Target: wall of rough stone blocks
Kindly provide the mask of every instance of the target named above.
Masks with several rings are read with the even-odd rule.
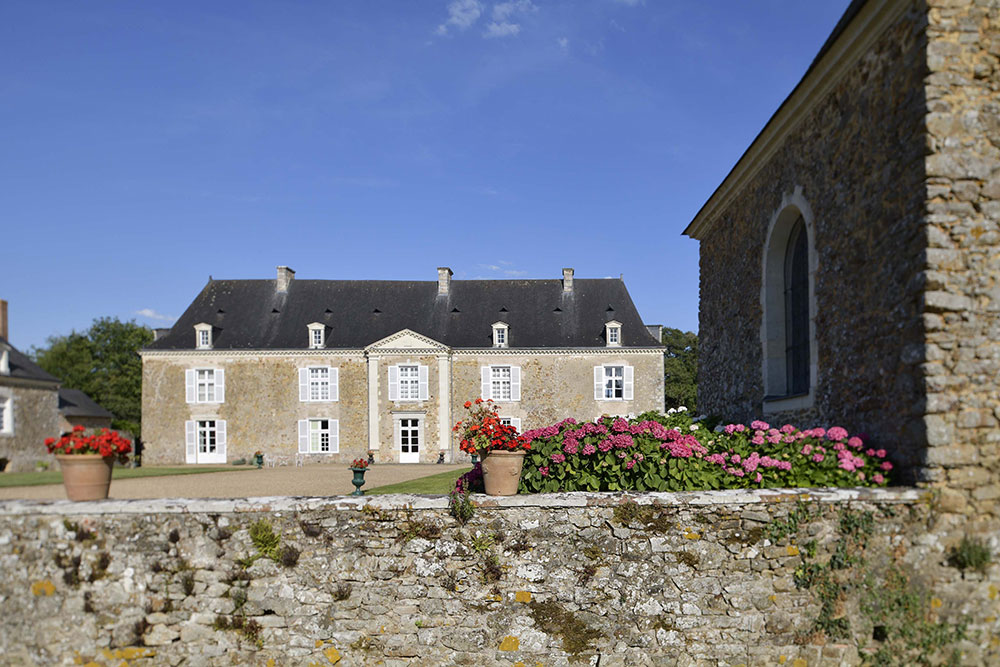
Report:
[[[882,665],[887,651],[900,664],[915,664],[913,657],[892,643],[900,634],[884,605],[906,600],[913,612],[908,629],[919,637],[950,636],[927,655],[933,665],[956,655],[963,665],[1000,663],[1000,566],[992,563],[981,572],[949,566],[949,553],[971,528],[956,515],[943,513],[933,493],[910,490],[787,491],[777,490],[640,495],[567,494],[499,499],[475,496],[479,506],[469,524],[459,525],[447,512],[445,499],[409,496],[361,498],[111,501],[95,503],[0,502],[0,654],[5,664],[180,665],[536,665],[857,665],[865,656]],[[277,551],[293,546],[298,558],[258,557],[249,528],[264,520],[280,541]],[[807,581],[839,557],[845,565],[831,572],[839,586],[829,606]],[[997,554],[1000,538],[994,533],[978,535]]]
[[[948,487],[944,499],[956,510],[972,516],[999,515],[1000,487],[1000,2],[963,0],[929,0],[926,86],[927,110],[926,172],[927,182],[925,271],[923,277],[926,341],[921,367],[926,378],[927,477]]]
[[[48,452],[44,444],[46,438],[60,436],[57,390],[53,388],[39,388],[20,386],[6,386],[5,389],[13,400],[13,434],[0,434],[0,456],[9,460],[11,472],[22,472],[35,470],[36,463],[42,462],[48,465],[55,465],[55,460]]]
[[[699,410],[737,421],[763,416],[761,321],[762,257],[770,222],[785,198],[799,188],[815,216],[815,325],[819,372],[813,409],[782,414],[768,421],[791,421],[804,427],[841,425],[854,432],[862,432],[890,451],[903,472],[921,464],[925,396],[922,369],[924,335],[919,277],[924,255],[924,73],[926,57],[925,10],[914,2],[792,131],[719,216],[700,248]]]

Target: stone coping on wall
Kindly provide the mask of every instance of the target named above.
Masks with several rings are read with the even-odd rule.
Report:
[[[309,511],[322,509],[358,510],[367,505],[377,509],[397,509],[403,507],[440,510],[448,507],[448,496],[405,494],[387,494],[374,496],[295,497],[287,496],[224,499],[175,498],[159,499],[109,500],[86,502],[18,500],[0,501],[0,515],[91,515],[286,512]],[[520,495],[505,497],[475,494],[470,498],[477,507],[499,509],[536,507],[553,509],[595,506],[614,506],[628,499],[640,504],[657,504],[665,506],[694,506],[773,503],[799,500],[831,503],[857,501],[884,503],[911,503],[927,499],[932,491],[909,487],[875,488],[855,488],[745,489],[682,492],[614,493],[578,492]]]

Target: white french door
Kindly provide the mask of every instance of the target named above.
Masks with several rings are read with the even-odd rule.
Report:
[[[399,452],[400,450],[399,463],[419,463],[419,453],[422,445],[421,438],[420,418],[399,418],[398,436]]]

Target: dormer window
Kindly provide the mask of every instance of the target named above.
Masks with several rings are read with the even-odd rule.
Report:
[[[321,323],[313,323],[308,325],[308,332],[309,348],[314,349],[322,349],[325,345],[325,332],[326,327]]]
[[[609,347],[618,347],[622,345],[621,327],[621,323],[616,321],[611,321],[606,323],[606,345]]]
[[[508,347],[509,339],[509,326],[503,322],[497,322],[492,325],[493,329],[493,347],[504,348]]]
[[[9,362],[9,351],[5,348],[0,351],[0,375],[10,375]]]
[[[212,337],[212,325],[205,323],[199,323],[194,326],[196,333],[196,349],[212,349],[213,342]]]

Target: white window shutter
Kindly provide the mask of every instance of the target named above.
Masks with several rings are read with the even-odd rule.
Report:
[[[634,376],[633,367],[629,366],[624,366],[624,385],[623,396],[624,400],[633,400]]]
[[[418,393],[419,400],[424,401],[429,400],[429,370],[427,366],[421,365],[418,368],[419,395]]]
[[[330,420],[329,422],[330,440],[330,453],[339,453],[339,420]]]
[[[394,441],[396,448],[400,447],[401,443],[401,420],[395,418],[394,423]]]
[[[196,401],[195,372],[192,368],[185,370],[185,387],[186,403],[193,403]]]
[[[521,418],[510,418],[510,423],[517,431],[519,434],[521,431]]]
[[[299,399],[301,403],[309,400],[309,381],[308,368],[298,368],[299,378]]]
[[[308,420],[298,420],[298,453],[309,453],[309,424]]]
[[[330,389],[330,401],[339,401],[339,368],[329,367]]]
[[[225,369],[215,369],[215,398],[217,403],[225,403]]]
[[[222,454],[224,456],[226,455],[227,435],[226,420],[216,420],[216,440],[217,452]]]
[[[512,366],[510,370],[511,376],[511,401],[521,401],[521,371],[520,367]]]
[[[390,401],[395,401],[399,400],[398,366],[394,365],[388,367],[388,392]]]
[[[594,396],[595,400],[604,400],[604,370],[603,366],[594,366]]]
[[[481,369],[481,395],[484,400],[492,398],[491,391],[491,380],[490,376],[491,370],[489,366],[483,366]]]
[[[186,443],[186,463],[197,463],[196,427],[196,421],[185,421]]]

